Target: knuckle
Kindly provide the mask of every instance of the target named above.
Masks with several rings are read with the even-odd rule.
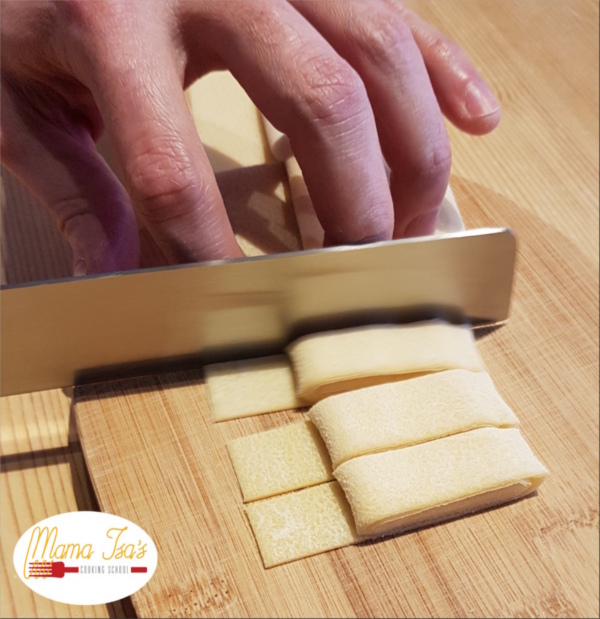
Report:
[[[55,218],[59,232],[67,237],[72,235],[75,228],[75,232],[85,216],[90,215],[89,208],[83,197],[78,195],[74,196],[69,195],[59,197],[53,202],[48,205]]]
[[[63,65],[71,72],[83,80],[88,81],[102,70],[107,59],[118,46],[117,41],[119,25],[123,21],[118,15],[121,10],[121,3],[103,2],[83,2],[76,0],[65,0],[56,3],[56,28],[52,39],[54,53]]]
[[[80,77],[85,83],[96,81],[102,76],[120,68],[129,68],[140,61],[137,51],[143,36],[154,36],[157,31],[153,29],[156,24],[160,24],[162,33],[168,30],[170,23],[170,15],[165,4],[154,2],[117,2],[106,0],[99,0],[92,2],[85,0],[63,0],[53,3],[56,7],[57,23],[52,40],[54,52],[70,70]],[[136,32],[137,36],[132,37],[130,32]]]
[[[360,244],[387,240],[391,240],[394,226],[394,216],[392,210],[386,208],[385,211],[372,208],[354,214],[353,218],[345,220],[345,226],[329,226],[327,229],[327,241],[331,244]]]
[[[463,54],[462,50],[458,44],[444,36],[440,34],[430,39],[428,44],[429,50],[433,60],[442,63],[448,63],[452,58]]]
[[[395,68],[404,55],[404,51],[408,45],[414,45],[412,34],[409,27],[405,22],[388,12],[373,14],[369,20],[363,23],[360,33],[356,42],[362,55],[373,65],[383,70]]]
[[[419,185],[425,190],[432,189],[443,185],[444,189],[450,175],[452,160],[452,155],[449,143],[446,138],[431,146],[420,154],[411,154],[405,163],[403,173],[405,179]]]
[[[151,144],[145,144],[141,150],[128,161],[126,172],[127,184],[131,198],[145,220],[152,223],[161,223],[184,216],[193,206],[203,203],[207,193],[207,186],[195,172],[188,156],[182,150],[180,146],[170,140],[155,139]]]
[[[387,240],[391,239],[394,226],[394,215],[392,209],[372,209],[365,212],[363,217],[364,221],[362,226],[363,232],[361,240],[370,242],[375,241]]]
[[[106,21],[118,19],[118,14],[120,10],[120,3],[102,2],[83,2],[76,0],[63,0],[63,2],[55,3],[58,17],[59,17],[58,23],[67,28],[77,37],[84,37],[87,39],[95,39]]]
[[[304,100],[307,108],[303,115],[311,122],[327,126],[336,126],[344,123],[349,119],[362,115],[368,108],[368,99],[365,87],[357,72],[347,63],[343,59],[327,56],[320,56],[305,64],[308,68],[303,70],[305,78],[305,95]]]

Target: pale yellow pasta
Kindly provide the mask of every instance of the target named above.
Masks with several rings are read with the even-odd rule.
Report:
[[[485,367],[476,347],[471,328],[467,325],[455,325],[439,320],[399,325],[385,324],[327,332],[306,336],[293,342],[287,349],[294,371],[298,396],[304,401],[314,403],[328,396],[377,384],[437,371],[459,368],[475,371],[484,371]]]
[[[227,445],[242,492],[244,501],[253,501],[326,482],[332,480],[331,462],[325,446],[317,430],[310,421],[302,421],[275,429],[251,435],[230,441]]]
[[[358,540],[349,507],[342,491],[336,482],[331,482],[247,504],[245,508],[266,568],[349,545]]]
[[[296,395],[293,373],[288,360],[283,354],[261,358],[208,365],[204,369],[214,420],[221,421],[270,412],[292,409],[302,406]]]
[[[497,392],[488,373],[457,369],[439,372],[407,380],[370,387],[325,398],[310,409],[309,417],[317,427],[326,444],[334,469],[348,459],[362,455],[403,447],[484,426],[508,427],[518,425],[518,419]]]
[[[547,471],[533,453],[517,428],[481,428],[397,450],[362,456],[347,461],[336,469],[335,474],[351,506],[358,534],[364,536],[376,536],[394,533],[461,515],[523,496],[536,489],[547,475]]]

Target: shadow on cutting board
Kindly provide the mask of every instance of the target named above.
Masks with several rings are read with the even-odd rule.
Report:
[[[39,469],[41,477],[46,484],[50,478],[50,487],[44,486],[44,491],[52,495],[52,483],[58,483],[60,488],[59,492],[69,494],[69,484],[58,481],[56,475],[52,470],[68,468],[76,509],[80,511],[100,511],[100,510],[77,435],[76,422],[72,402],[69,420],[69,442],[65,446],[0,456],[0,467],[4,477],[15,473],[20,476],[24,472],[31,469]],[[114,602],[93,607],[96,617],[106,616],[117,619],[136,619],[137,615],[130,598],[126,598]],[[18,579],[10,586],[13,593],[13,602],[18,613],[30,612],[31,607],[30,598],[32,594],[23,587],[27,593],[24,598],[19,592],[21,585]],[[57,504],[51,499],[48,504],[44,501],[45,517],[53,516]],[[83,607],[69,606],[75,616],[89,616]],[[56,603],[55,613],[62,613],[65,607],[61,604]],[[28,496],[22,500],[33,500]],[[47,616],[67,616],[57,614]],[[20,510],[22,505],[14,506]],[[28,616],[26,613],[19,616]]]

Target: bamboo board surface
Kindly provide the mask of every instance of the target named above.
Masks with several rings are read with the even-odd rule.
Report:
[[[561,288],[567,296],[580,287],[581,265],[565,264],[555,252],[555,237],[548,229],[545,235],[531,235],[529,247],[523,248],[512,318],[507,325],[481,334],[477,343],[498,389],[521,420],[523,434],[552,473],[535,496],[497,509],[373,544],[342,549],[265,571],[242,507],[241,496],[225,445],[228,439],[299,420],[302,413],[287,412],[216,424],[212,422],[201,371],[134,379],[77,389],[75,397],[78,426],[86,459],[102,509],[125,516],[146,529],[158,545],[159,567],[152,581],[132,598],[139,616],[586,616],[597,609],[598,539],[598,410],[580,406],[592,400],[598,374],[593,337],[596,317],[565,315]],[[514,212],[503,214],[525,231],[532,225],[531,215]],[[562,356],[561,374],[556,376],[542,359],[550,355]],[[469,216],[469,224],[489,224],[489,214],[483,208]],[[499,204],[488,206],[497,215]]]
[[[521,419],[526,438],[551,472],[536,498],[367,547],[349,548],[264,572],[240,508],[241,499],[222,445],[227,438],[299,418],[288,412],[214,428],[205,421],[206,402],[200,374],[152,377],[136,383],[106,385],[76,405],[80,420],[101,410],[125,427],[127,450],[141,458],[131,474],[109,478],[108,462],[87,457],[101,507],[132,519],[144,511],[140,524],[150,532],[175,523],[194,530],[217,517],[217,507],[225,513],[205,547],[174,533],[159,545],[159,572],[133,600],[140,616],[157,614],[153,609],[160,603],[169,611],[168,594],[192,614],[232,615],[280,606],[281,614],[302,615],[308,608],[336,616],[598,616],[598,4],[594,0],[473,2],[469,0],[420,1],[412,3],[424,17],[460,42],[499,95],[505,116],[497,132],[484,138],[469,138],[449,126],[454,156],[452,186],[468,227],[489,223],[514,227],[519,238],[519,257],[511,319],[507,325],[482,337],[478,343],[498,388]],[[69,607],[44,600],[24,587],[12,570],[12,549],[20,533],[45,516],[94,506],[71,412],[71,393],[56,391],[1,399],[1,616],[132,616],[130,607]],[[238,126],[215,118],[221,109],[203,105],[198,124],[216,170],[233,170],[232,200],[237,202],[236,219],[262,252],[293,248],[293,236],[261,235],[258,225],[246,225],[248,214],[276,213],[283,233],[286,218],[280,166],[269,161],[262,138],[246,134],[256,118],[246,105]],[[69,276],[69,252],[34,200],[3,169],[2,282],[11,283]],[[143,440],[139,424],[148,419],[165,434],[157,447],[168,463],[167,487],[147,485],[165,475],[162,461],[150,463],[139,455],[140,442],[156,440],[152,432]],[[184,580],[165,576],[181,547],[203,557],[191,590],[182,586],[195,570],[178,562],[173,574],[184,574]],[[222,76],[200,82],[200,96],[219,94]],[[152,513],[160,495],[172,519]],[[173,514],[172,506],[193,502],[194,511]],[[105,435],[90,453],[101,454],[111,443]],[[196,435],[178,435],[191,428],[213,441],[202,444]],[[200,459],[206,456],[210,466],[224,465],[210,476]],[[230,535],[244,543],[237,548],[227,534],[232,524],[240,526]],[[195,499],[215,499],[200,511]],[[258,593],[260,598],[238,598],[240,592]],[[241,574],[243,581],[219,580]],[[141,479],[145,493],[131,485]]]

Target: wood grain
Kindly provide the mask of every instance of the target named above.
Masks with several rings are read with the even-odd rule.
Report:
[[[154,580],[132,598],[139,615],[199,616],[426,616],[587,616],[597,609],[598,473],[598,424],[595,412],[580,405],[597,397],[594,376],[598,367],[593,334],[598,330],[597,316],[556,316],[564,305],[556,289],[570,281],[575,289],[598,272],[591,260],[557,265],[558,256],[551,260],[558,238],[535,215],[500,201],[469,211],[468,223],[472,226],[490,225],[490,215],[508,217],[529,241],[522,250],[512,318],[506,326],[479,333],[478,345],[500,392],[520,418],[525,438],[552,473],[536,496],[487,512],[378,543],[340,550],[265,571],[242,510],[242,501],[224,443],[231,438],[298,420],[299,414],[284,413],[213,425],[200,372],[177,374],[82,388],[75,393],[77,417],[86,458],[102,509],[117,512],[146,528],[158,544],[161,560]],[[540,360],[562,353],[562,376],[551,376]],[[319,588],[311,588],[315,579],[329,591],[323,602]],[[566,351],[569,342],[578,342],[570,357]],[[207,602],[207,587],[213,592],[215,602]],[[187,566],[197,566],[191,575]],[[568,386],[577,384],[578,393]]]
[[[294,413],[276,414],[214,428],[205,419],[206,400],[200,374],[153,377],[137,383],[106,385],[88,393],[76,407],[81,418],[101,413],[126,426],[127,452],[136,453],[135,476],[111,476],[106,460],[99,465],[93,454],[111,453],[111,436],[98,437],[90,463],[102,509],[114,506],[122,516],[149,521],[148,532],[173,525],[199,536],[189,540],[173,532],[160,543],[159,568],[181,560],[173,551],[183,549],[199,560],[198,573],[178,563],[172,576],[161,571],[134,600],[138,614],[151,616],[157,604],[193,615],[257,616],[259,612],[340,616],[461,616],[570,617],[598,616],[598,3],[594,0],[567,0],[550,3],[543,0],[412,0],[406,3],[463,46],[502,101],[504,115],[499,129],[489,136],[474,139],[448,125],[454,156],[452,185],[467,226],[508,225],[518,233],[519,257],[511,319],[503,328],[480,333],[479,346],[497,387],[521,419],[524,435],[552,473],[535,498],[371,546],[344,549],[264,573],[239,505],[241,500],[222,447],[226,439],[299,418]],[[130,616],[132,609],[57,606],[13,582],[12,549],[18,535],[38,519],[89,504],[77,498],[86,478],[78,446],[69,440],[71,394],[49,393],[2,399],[1,616]],[[2,244],[2,282],[15,283],[69,275],[70,252],[37,202],[3,171]],[[198,125],[216,169],[243,173],[270,160],[263,135],[252,137],[250,127],[259,121],[238,88],[218,84],[204,81]],[[237,214],[241,226],[254,208],[264,208],[262,199],[253,201],[252,173],[234,187],[247,201]],[[219,118],[218,89],[236,96],[241,126]],[[278,196],[276,165],[271,163],[264,188]],[[147,448],[150,444],[167,459],[168,473]],[[264,228],[268,208],[247,230]],[[173,513],[172,505],[191,507],[187,513]],[[214,525],[206,544],[204,528]]]
[[[598,261],[599,98],[598,89],[599,54],[598,3],[594,0],[568,0],[561,2],[498,0],[492,3],[451,0],[447,2],[413,0],[407,3],[423,17],[461,45],[500,100],[503,115],[499,128],[484,138],[467,136],[447,122],[453,151],[453,186],[459,178],[487,189],[487,194],[476,196],[485,201],[493,194],[517,204],[566,236],[594,262]],[[493,223],[502,224],[503,211],[492,216]]]
[[[123,600],[112,604],[87,606],[69,605],[55,602],[33,593],[19,578],[13,566],[13,550],[19,538],[29,527],[50,516],[71,511],[99,509],[91,491],[86,466],[79,446],[65,446],[2,457],[2,472],[0,476],[0,501],[2,505],[2,532],[0,585],[2,590],[0,605],[0,617],[119,617],[136,616],[129,600]]]
[[[20,534],[36,522],[53,515],[79,509],[97,509],[78,439],[78,434],[72,411],[72,390],[52,390],[2,398],[0,414],[0,438],[2,499],[2,549],[12,549]],[[272,163],[262,145],[262,127],[257,111],[249,99],[234,96],[238,91],[231,83],[231,76],[225,81],[211,76],[197,86],[204,104],[204,94],[213,89],[212,104],[193,111],[198,125],[209,130],[203,139],[208,142],[209,156],[217,173],[217,180],[239,241],[248,255],[299,249],[299,235],[288,199],[283,164]],[[2,284],[13,284],[68,277],[71,269],[70,250],[43,206],[6,169],[2,168]],[[134,617],[135,612],[129,600],[103,606],[70,607],[44,599],[28,590],[13,572],[12,551],[1,553],[2,593],[1,617],[24,617],[101,616]],[[234,130],[248,137],[236,145],[238,161],[221,154],[231,142],[231,135],[211,132],[211,128],[222,123],[218,105],[231,96],[238,124]],[[110,164],[113,158],[105,141],[99,148]]]
[[[0,453],[2,457],[63,448],[67,447],[78,439],[76,430],[71,418],[71,407],[72,389],[57,389],[47,391],[6,397],[2,398],[2,410],[0,414]]]
[[[70,247],[59,233],[55,223],[38,199],[27,190],[14,175],[2,165],[0,181],[0,212],[2,224],[0,228],[0,283],[7,285],[69,277],[72,271]]]

